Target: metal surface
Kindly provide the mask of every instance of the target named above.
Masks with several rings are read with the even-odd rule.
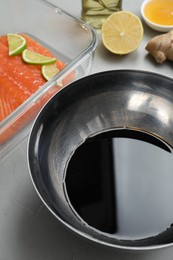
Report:
[[[39,195],[45,204],[54,215],[69,228],[84,237],[97,242],[114,247],[133,250],[147,250],[155,248],[165,247],[172,245],[173,240],[172,227],[154,237],[136,240],[120,240],[103,233],[87,225],[78,218],[73,212],[66,198],[63,185],[64,183],[67,164],[77,147],[84,142],[87,138],[111,129],[129,129],[150,134],[172,147],[173,147],[173,83],[172,79],[153,73],[130,70],[117,70],[94,74],[73,83],[53,97],[43,109],[36,120],[31,133],[30,138],[28,156],[30,170],[32,179],[35,187]]]

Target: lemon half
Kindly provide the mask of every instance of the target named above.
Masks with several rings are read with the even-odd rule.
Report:
[[[141,21],[138,16],[137,16],[130,12],[126,11],[120,11],[114,13],[108,17],[105,21],[102,26],[102,40],[105,47],[112,53],[121,55],[130,53],[137,49],[143,37],[143,26]]]

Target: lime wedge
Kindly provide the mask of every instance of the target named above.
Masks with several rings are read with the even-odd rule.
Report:
[[[33,51],[29,50],[30,49],[25,49],[22,54],[22,57],[23,59],[26,63],[40,65],[51,64],[57,61],[56,60],[56,59],[52,57],[48,57]]]
[[[57,64],[51,64],[49,65],[43,65],[42,68],[42,74],[44,78],[48,81],[49,80],[59,72],[59,70],[56,65]]]
[[[17,34],[14,34],[10,33],[8,34],[7,35],[8,44],[9,50],[9,54],[10,56],[14,56],[19,54],[23,52],[23,51],[26,47],[26,39],[23,37]]]

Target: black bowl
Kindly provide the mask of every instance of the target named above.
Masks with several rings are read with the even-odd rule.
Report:
[[[173,240],[172,227],[168,228],[159,234],[139,239],[121,239],[96,229],[89,225],[76,214],[66,195],[64,185],[67,167],[71,157],[79,146],[88,138],[97,134],[111,130],[119,130],[128,129],[133,130],[139,133],[146,133],[154,137],[170,147],[173,147],[173,83],[172,79],[153,73],[141,71],[123,70],[109,71],[91,75],[77,81],[69,85],[58,93],[47,103],[39,114],[34,123],[29,139],[28,158],[30,171],[32,180],[37,191],[42,200],[51,212],[66,226],[80,235],[93,241],[110,246],[124,248],[148,248],[171,244]]]

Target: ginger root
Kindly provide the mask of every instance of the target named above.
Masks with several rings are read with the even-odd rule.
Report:
[[[164,61],[169,60],[173,61],[173,30],[172,30],[167,33],[165,33],[161,35],[159,35],[151,39],[146,46],[145,49],[153,56],[157,63],[162,64]]]

